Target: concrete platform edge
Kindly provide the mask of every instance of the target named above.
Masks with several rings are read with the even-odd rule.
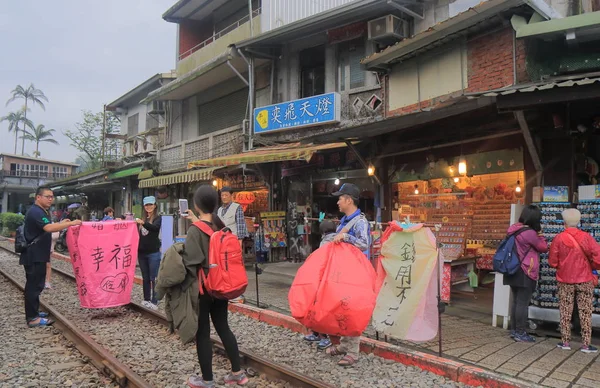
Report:
[[[377,356],[419,368],[464,384],[475,386],[483,386],[487,388],[527,388],[536,386],[527,382],[496,373],[485,369],[429,354],[412,350],[361,336],[361,352],[372,353]],[[252,306],[230,302],[229,311],[245,315],[253,319],[272,325],[282,327],[301,334],[307,333],[307,329],[292,317],[286,315]]]

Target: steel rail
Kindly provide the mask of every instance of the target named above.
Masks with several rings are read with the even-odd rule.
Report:
[[[242,363],[246,368],[250,368],[258,374],[263,374],[272,379],[280,380],[289,383],[291,386],[301,388],[335,388],[332,385],[302,374],[286,366],[275,363],[253,352],[240,348],[239,352],[242,359]],[[164,326],[169,327],[169,323],[165,315],[159,312],[146,308],[140,304],[131,301],[126,307],[141,314],[145,317],[155,321]],[[222,342],[217,337],[211,336],[211,340],[214,346],[220,354],[226,354]],[[76,281],[74,275],[57,268],[52,268],[53,273],[57,273],[61,276],[72,281]],[[14,252],[4,247],[0,246],[0,248],[15,255]]]
[[[53,327],[57,328],[65,338],[72,342],[75,346],[83,355],[87,356],[97,369],[115,381],[120,387],[143,388],[149,388],[153,386],[124,364],[63,315],[48,303],[44,301],[44,298],[40,298],[40,304],[55,320]],[[17,279],[10,275],[0,268],[0,274],[12,283],[16,287],[24,293],[24,288]]]

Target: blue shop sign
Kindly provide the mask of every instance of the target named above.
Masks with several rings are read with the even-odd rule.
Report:
[[[326,93],[328,94],[319,95],[272,105],[254,109],[254,133],[265,133],[277,131],[340,122],[341,101],[339,93]]]

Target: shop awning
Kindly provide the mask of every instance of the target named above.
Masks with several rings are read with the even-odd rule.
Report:
[[[138,180],[148,179],[153,177],[154,175],[154,171],[151,169],[147,170],[145,170],[140,172],[138,176]]]
[[[252,164],[299,160],[310,161],[314,153],[323,150],[346,147],[346,143],[338,143],[315,145],[302,145],[299,143],[293,143],[271,147],[266,147],[256,150],[238,154],[209,159],[195,161],[188,163],[188,169],[196,167],[218,166],[222,167],[243,164]]]
[[[108,178],[111,179],[115,179],[127,177],[137,175],[141,172],[143,168],[142,166],[137,166],[139,167],[135,167],[119,171],[109,174]]]
[[[185,172],[155,177],[150,179],[141,180],[139,183],[139,188],[146,188],[163,186],[173,184],[206,181],[211,180],[214,172],[217,168],[213,167],[211,168],[199,169]]]

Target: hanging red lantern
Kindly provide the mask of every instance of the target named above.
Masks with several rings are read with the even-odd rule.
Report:
[[[249,204],[251,204],[256,201],[256,197],[254,193],[249,191],[243,191],[236,193],[234,198],[235,202],[236,202],[241,205],[244,211],[246,211]]]

